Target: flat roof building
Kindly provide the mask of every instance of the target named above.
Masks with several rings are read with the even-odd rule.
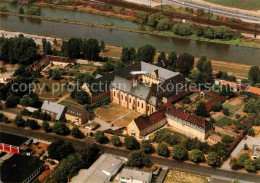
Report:
[[[26,137],[19,136],[6,133],[2,132],[0,132],[0,150],[1,150],[14,153],[19,153],[20,151],[20,147],[27,143],[30,139]]]
[[[81,169],[78,175],[72,178],[72,183],[100,183],[109,182],[119,171],[122,168],[123,164],[122,160],[121,160],[118,158],[109,154],[102,154],[92,165],[89,169]]]
[[[120,182],[123,183],[150,183],[152,179],[152,172],[148,172],[141,170],[138,169],[124,168],[121,173],[120,176]]]

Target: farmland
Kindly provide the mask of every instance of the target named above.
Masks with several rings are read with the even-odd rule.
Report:
[[[260,1],[258,0],[205,0],[207,1],[221,5],[226,6],[238,8],[242,9],[253,10],[259,10],[260,8]]]

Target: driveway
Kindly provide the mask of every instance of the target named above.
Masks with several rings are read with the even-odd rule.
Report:
[[[252,149],[253,145],[260,145],[260,136],[256,137],[247,136],[247,139],[245,140],[241,140],[241,141],[233,151],[231,154],[231,157],[237,157],[241,151],[244,147],[245,142],[248,145],[249,149]],[[230,158],[222,165],[221,169],[230,170],[231,170],[231,168],[229,164],[230,160]]]

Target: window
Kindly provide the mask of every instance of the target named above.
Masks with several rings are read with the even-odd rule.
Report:
[[[131,104],[131,97],[129,100]]]
[[[142,109],[143,107],[143,102],[142,104]]]
[[[138,103],[138,108],[139,106],[139,101]]]
[[[127,97],[125,95],[125,101],[127,101]]]
[[[115,90],[114,92],[114,96],[116,96]]]

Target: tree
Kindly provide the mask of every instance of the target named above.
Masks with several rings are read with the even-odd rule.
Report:
[[[205,66],[207,61],[207,57],[205,56],[201,56],[199,60],[198,61],[197,65],[197,69],[202,72],[205,72]]]
[[[256,166],[257,170],[260,170],[260,157],[256,158],[258,159],[255,159]]]
[[[222,103],[218,102],[211,107],[211,111],[217,112],[221,111],[223,107],[222,108]]]
[[[78,102],[79,103],[83,105],[89,102],[89,94],[82,89],[79,85],[75,85],[74,89],[71,93],[71,95],[70,93],[71,98],[76,99]]]
[[[244,146],[244,150],[248,150],[249,149],[247,144],[245,142]]]
[[[237,95],[233,92],[233,88],[229,85],[222,85],[221,88],[220,95],[225,96],[228,98],[232,98],[236,96]]]
[[[251,67],[248,74],[248,78],[249,82],[253,85],[257,83],[260,83],[260,73],[259,66],[251,66]]]
[[[45,50],[45,54],[50,55],[52,54],[52,47],[50,42],[47,42]]]
[[[213,167],[217,167],[220,166],[221,162],[221,157],[215,152],[210,152],[208,155],[207,159],[207,163],[211,166]]]
[[[109,139],[105,136],[103,132],[99,131],[97,131],[94,135],[96,141],[101,144],[104,144],[109,142]]]
[[[197,15],[200,16],[204,16],[205,14],[205,13],[204,9],[199,8],[197,11]]]
[[[137,52],[136,57],[138,61],[143,61],[148,63],[152,63],[154,59],[155,53],[156,55],[156,50],[153,46],[149,45],[145,45],[147,46],[140,47]]]
[[[23,7],[21,5],[18,10],[19,14],[24,14],[25,13]]]
[[[231,163],[229,163],[231,167],[233,170],[237,170],[241,168],[238,163],[238,162],[237,158],[232,158],[231,156],[230,162]]]
[[[19,105],[20,98],[17,96],[12,94],[8,96],[5,103],[5,106],[8,108],[16,107],[17,105],[18,103]]]
[[[245,169],[249,172],[256,172],[257,168],[257,165],[254,160],[249,159],[245,160],[245,164],[244,162],[245,166]]]
[[[191,97],[186,96],[185,98],[184,96],[183,103],[186,104],[190,104],[192,102],[190,98]]]
[[[187,150],[184,146],[180,145],[175,145],[174,147],[173,145],[172,152],[172,157],[177,160],[183,160],[187,159],[188,155],[188,151]]]
[[[222,137],[221,142],[225,144],[229,144],[234,141],[234,137],[232,137],[228,135],[222,135]]]
[[[132,150],[139,149],[140,145],[136,138],[132,136],[128,136],[128,134],[125,138],[124,143],[124,145],[127,149]]]
[[[73,127],[71,131],[71,134],[73,137],[81,139],[84,138],[84,134],[82,133],[78,127]]]
[[[168,145],[164,142],[163,142],[159,144],[156,150],[158,155],[162,156],[167,157],[170,155],[170,150],[168,149]]]
[[[123,47],[121,57],[121,61],[128,64],[128,63],[132,62],[135,58],[136,56],[136,52],[134,48]]]
[[[51,132],[51,129],[52,131],[50,124],[49,126],[49,122],[45,121],[43,121],[42,125],[42,129],[46,131],[44,132],[48,132],[46,133]]]
[[[148,18],[148,25],[149,25],[155,28],[155,26],[156,28],[160,20],[165,19],[166,19],[166,17],[160,13],[153,13],[155,14],[151,14]]]
[[[166,60],[166,56],[165,52],[161,51],[163,52],[160,52],[160,54],[158,58],[158,62],[164,62],[164,64]]]
[[[71,132],[70,131],[68,127],[64,122],[58,121],[54,124],[53,128],[53,132],[57,133],[55,134],[63,135],[67,135]]]
[[[83,42],[82,48],[82,52],[83,54],[85,59],[96,61],[99,60],[100,56],[99,58],[99,54],[101,51],[101,47],[99,45],[98,41],[95,39],[89,38],[91,39],[85,40]]]
[[[173,50],[171,53],[170,51],[170,53],[167,60],[166,59],[165,65],[166,63],[166,68],[170,70],[174,70],[173,71],[176,69],[177,55]]]
[[[229,116],[230,114],[229,109],[227,108],[223,108],[222,111],[225,116]]]
[[[105,51],[105,42],[102,40],[100,44],[101,51]]]
[[[100,150],[96,144],[88,144],[88,145],[84,147],[84,148],[80,150],[79,154],[81,154],[81,158],[84,164],[84,167],[89,168],[95,161],[100,155]]]
[[[251,158],[250,157],[247,153],[243,153],[241,154],[240,154],[238,158],[238,162],[239,166],[244,167],[245,167],[245,161]]]
[[[189,155],[189,159],[194,162],[197,163],[203,162],[204,160],[204,156],[202,152],[198,149],[195,149],[191,150],[191,151]]]
[[[194,63],[194,57],[191,55],[187,53],[184,53],[180,55],[177,60],[177,64],[176,65],[178,70],[186,77],[191,73],[189,72],[193,69]]]
[[[145,166],[148,167],[152,166],[151,165],[151,162],[148,156],[143,151],[137,150],[135,151],[130,152],[128,156],[128,160],[127,165],[133,167],[137,167],[141,168]]]
[[[141,148],[140,146],[141,151],[142,151],[148,154],[152,154],[155,150],[153,146],[152,145],[149,140],[143,140],[141,144]]]
[[[63,140],[57,140],[53,142],[48,146],[48,151],[50,158],[55,159],[59,161],[65,158],[70,154],[74,153],[75,152],[75,148],[71,145],[73,144],[67,143]]]
[[[32,120],[27,120],[27,126],[28,126],[33,130],[41,128],[40,127],[37,122],[38,121]]]
[[[27,10],[26,9],[26,14],[29,15],[40,16],[41,14],[41,9],[39,7],[33,6],[29,6]]]
[[[156,28],[158,31],[170,30],[169,29],[171,28],[171,24],[169,20],[169,19],[166,18],[164,19],[159,20],[157,25]]]
[[[249,129],[248,134],[250,136],[254,137],[255,136],[255,132],[254,129]]]
[[[111,138],[111,141],[115,147],[119,147],[122,146],[122,142],[121,142],[119,137],[117,135],[113,135]]]
[[[82,40],[77,38],[72,38],[70,39],[66,42],[67,41],[63,42],[62,49],[62,53],[63,51],[64,55],[69,57],[73,59],[78,58],[82,57],[81,56],[81,50],[82,44]]]
[[[53,70],[51,74],[51,78],[54,80],[59,80],[61,76],[62,73],[61,72],[59,69],[54,69],[56,70]]]
[[[195,114],[199,116],[205,117],[209,117],[209,114],[206,108],[205,103],[201,102],[201,104],[200,102],[196,108],[195,113]]]
[[[17,115],[14,120],[14,123],[19,127],[26,127],[26,122],[22,117],[21,115]]]
[[[25,107],[30,106],[34,103],[33,102],[32,98],[28,95],[24,95],[20,100],[20,104]]]

